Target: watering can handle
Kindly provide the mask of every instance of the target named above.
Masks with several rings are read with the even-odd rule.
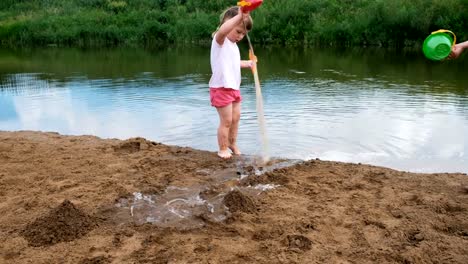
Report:
[[[442,33],[449,33],[453,35],[453,41],[452,45],[453,47],[456,43],[456,36],[452,31],[443,29],[441,29],[436,31],[435,31],[430,34],[433,35],[431,34]]]

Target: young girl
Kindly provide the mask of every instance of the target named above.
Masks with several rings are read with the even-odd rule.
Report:
[[[240,7],[235,6],[227,9],[220,17],[220,25],[218,29],[214,34],[211,49],[210,59],[212,71],[212,75],[209,84],[211,105],[216,107],[219,116],[220,122],[217,132],[218,143],[219,147],[218,156],[224,159],[229,159],[232,155],[229,149],[236,155],[240,155],[241,153],[236,143],[240,116],[240,105],[242,98],[240,93],[241,69],[251,67],[252,61],[241,61],[239,49],[236,43],[242,40],[247,32],[252,28],[253,23],[249,13],[242,12]]]

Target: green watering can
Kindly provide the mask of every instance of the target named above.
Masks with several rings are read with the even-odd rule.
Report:
[[[424,55],[429,59],[436,61],[442,60],[448,57],[451,53],[452,49],[456,42],[456,35],[452,31],[441,29],[431,33],[425,40],[422,47]]]

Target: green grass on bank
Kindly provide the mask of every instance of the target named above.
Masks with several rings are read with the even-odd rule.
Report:
[[[216,29],[220,13],[230,4],[235,5],[237,1],[215,0],[1,0],[0,4],[0,41],[3,46],[36,46],[51,45],[78,46],[146,46],[165,45],[175,43],[206,43],[210,41],[211,33]],[[455,32],[460,40],[468,40],[468,0],[290,0],[264,0],[263,6],[252,12],[254,20],[254,28],[251,34],[252,41],[265,44],[357,46],[372,45],[398,47],[419,45],[430,32],[442,28],[449,29]]]

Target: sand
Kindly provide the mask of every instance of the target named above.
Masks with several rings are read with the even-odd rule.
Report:
[[[272,160],[270,164],[260,165],[251,156],[222,161],[212,152],[165,145],[139,138],[125,140],[103,139],[92,136],[66,136],[55,133],[22,131],[0,133],[0,263],[359,263],[468,263],[468,175],[454,173],[420,174],[404,172],[375,166],[315,160],[301,162]],[[196,199],[173,196],[168,198],[169,192],[196,193]],[[161,207],[170,207],[172,211],[156,222]],[[136,216],[150,212],[144,208],[156,210],[152,218]],[[162,203],[155,207],[154,201]]]

